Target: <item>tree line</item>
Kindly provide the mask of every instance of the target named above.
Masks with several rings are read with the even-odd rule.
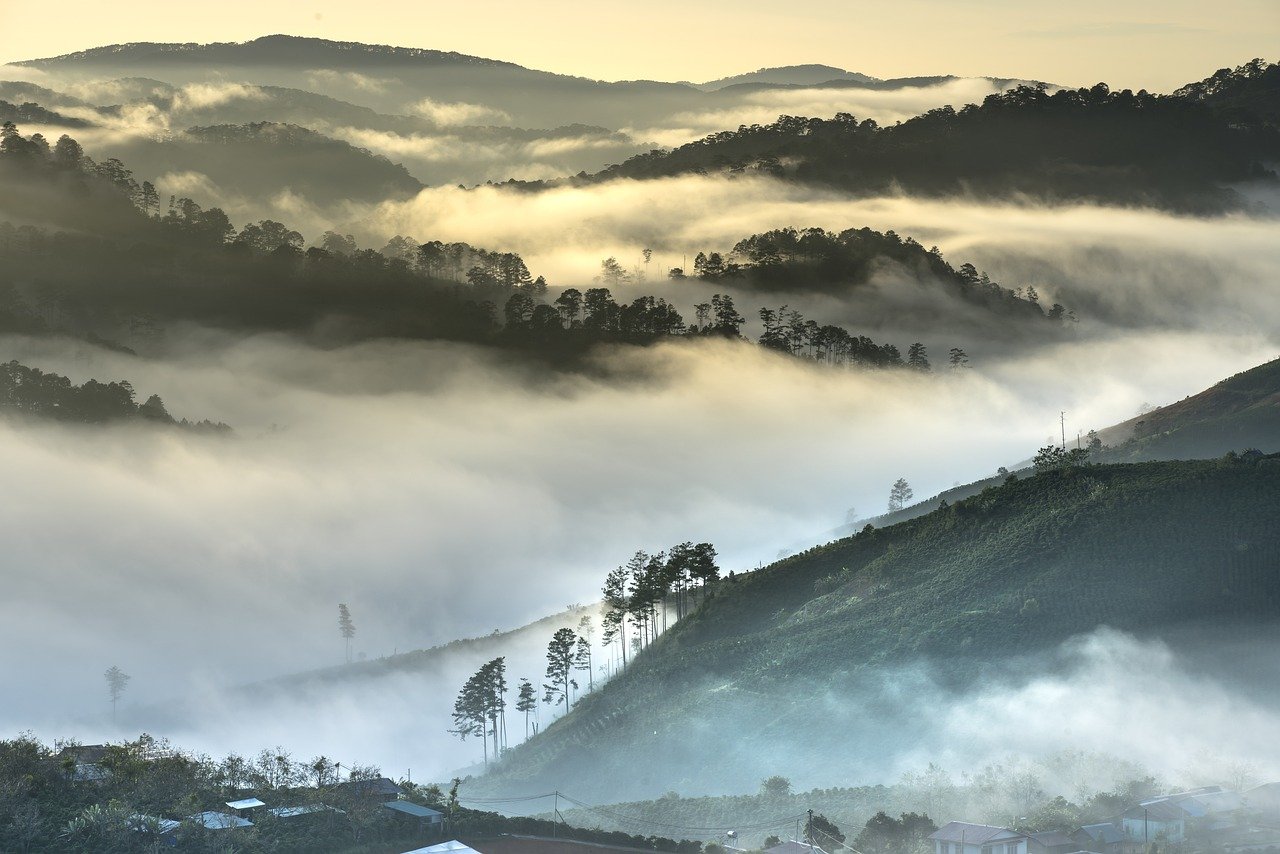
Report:
[[[104,383],[92,378],[77,386],[64,376],[25,366],[15,360],[0,364],[0,413],[11,412],[63,421],[85,423],[101,423],[124,420],[139,420],[212,432],[230,432],[230,427],[222,422],[177,420],[167,410],[162,399],[154,393],[141,403],[136,402],[134,388],[126,379]]]
[[[547,643],[545,675],[540,698],[543,704],[571,711],[579,690],[594,691],[595,657],[598,651],[619,649],[617,660],[625,668],[630,657],[648,647],[666,629],[672,616],[679,621],[708,593],[708,585],[721,578],[713,544],[684,542],[652,555],[640,549],[626,563],[607,573],[602,589],[601,621],[603,628],[599,650],[593,643],[596,626],[590,615],[581,616],[576,629],[568,627],[557,629]],[[450,733],[465,741],[468,737],[478,737],[482,743],[483,762],[496,761],[508,747],[506,716],[509,688],[505,655],[487,661],[464,683],[455,700]],[[530,679],[521,677],[517,688],[515,710],[524,716],[525,741],[537,732],[538,690]],[[603,675],[612,675],[613,665],[599,667]],[[582,685],[577,674],[584,674],[586,685]]]
[[[829,119],[782,115],[773,123],[738,127],[668,150],[654,150],[592,175],[568,180],[572,183],[594,183],[619,178],[645,179],[686,174],[762,175],[832,187],[862,195],[904,192],[921,195],[1031,196],[1045,201],[1086,200],[1126,204],[1152,204],[1181,210],[1212,211],[1242,206],[1243,199],[1222,185],[1245,180],[1276,180],[1270,165],[1280,151],[1280,137],[1267,96],[1274,92],[1275,78],[1260,71],[1227,76],[1252,85],[1233,87],[1232,98],[1204,97],[1204,87],[1194,87],[1184,96],[1110,89],[1104,82],[1088,88],[1051,90],[1044,84],[1018,86],[958,109],[946,105],[889,127],[842,112]],[[520,185],[539,190],[545,182]]]

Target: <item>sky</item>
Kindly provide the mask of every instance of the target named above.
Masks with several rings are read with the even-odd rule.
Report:
[[[1257,56],[1273,58],[1280,39],[1280,3],[1270,0],[1085,0],[1056,6],[1000,0],[812,0],[804,4],[778,4],[769,0],[600,0],[589,4],[573,0],[475,0],[465,4],[400,0],[374,0],[356,5],[342,0],[223,0],[215,17],[203,5],[141,0],[104,4],[96,0],[64,0],[54,25],[46,6],[0,2],[0,61],[49,56],[106,44],[136,41],[239,41],[277,33],[449,50],[511,61],[534,68],[602,79],[707,80],[770,66],[819,62],[881,77],[934,74],[987,75],[1038,79],[1065,85],[1089,85],[1103,79],[1114,87],[1164,91]]]

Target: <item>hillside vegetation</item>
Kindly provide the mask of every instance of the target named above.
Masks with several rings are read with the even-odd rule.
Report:
[[[1256,448],[1268,453],[1280,451],[1280,358],[1233,376],[1198,394],[1139,416],[1104,432],[1103,437],[1117,446],[1106,451],[1105,457],[1115,460],[1194,458],[1219,455],[1229,449]]]
[[[1163,636],[1209,620],[1220,632],[1280,614],[1280,532],[1273,523],[1280,508],[1280,457],[1087,466],[1010,481],[914,520],[885,529],[871,529],[721,583],[702,607],[637,657],[632,667],[527,744],[511,751],[496,771],[476,782],[480,790],[511,792],[532,786],[648,797],[670,789],[714,792],[752,784],[781,764],[821,780],[823,768],[851,768],[892,753],[930,703],[947,703],[984,683],[1054,666],[1051,651],[1072,636],[1106,626],[1144,636]],[[902,702],[907,685],[920,692],[922,703]]]
[[[671,150],[639,155],[590,179],[653,178],[691,173],[766,174],[867,195],[903,190],[911,194],[1004,196],[1024,194],[1052,201],[1082,199],[1130,205],[1147,204],[1186,210],[1216,210],[1236,203],[1221,184],[1274,176],[1265,167],[1280,151],[1280,141],[1273,126],[1235,123],[1201,99],[1114,90],[1101,83],[1089,89],[1049,91],[1043,87],[1023,85],[958,110],[947,105],[888,128],[844,113],[829,119],[782,116],[773,124],[738,127]]]

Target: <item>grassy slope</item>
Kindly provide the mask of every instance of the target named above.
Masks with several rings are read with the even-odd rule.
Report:
[[[1231,377],[1200,393],[1132,419],[1103,432],[1104,440],[1115,446],[1107,456],[1118,460],[1191,458],[1218,455],[1228,451],[1255,447],[1268,453],[1280,451],[1280,358]]]
[[[1280,530],[1273,523],[1280,509],[1280,457],[1251,463],[1214,461],[1099,466],[1017,480],[918,519],[822,546],[723,584],[699,612],[670,631],[621,677],[583,700],[575,711],[508,756],[500,770],[478,784],[483,789],[511,791],[529,786],[590,791],[594,785],[615,794],[654,795],[683,780],[692,785],[737,778],[748,790],[757,778],[742,779],[736,768],[747,755],[783,744],[788,756],[820,760],[848,748],[823,736],[813,704],[825,693],[852,689],[893,665],[928,661],[956,687],[993,674],[998,666],[1104,624],[1142,634],[1160,634],[1199,620],[1225,627],[1280,614]],[[683,733],[708,749],[695,751],[658,733]],[[638,770],[640,761],[663,768],[657,775]]]

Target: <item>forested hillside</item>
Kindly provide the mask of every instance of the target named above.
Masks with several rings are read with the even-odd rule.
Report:
[[[1235,203],[1222,184],[1260,178],[1275,179],[1265,164],[1280,154],[1280,136],[1273,127],[1235,123],[1209,106],[1188,98],[1111,90],[1103,83],[1089,89],[1048,91],[1045,87],[1021,86],[959,109],[944,106],[889,128],[844,113],[828,119],[782,116],[775,123],[722,132],[671,150],[640,155],[594,176],[591,180],[662,177],[690,173],[767,174],[867,195],[900,189],[913,194],[1005,196],[1023,194],[1046,200],[1089,200],[1129,205],[1150,204],[1184,210],[1217,210]]]
[[[1054,666],[1051,650],[1068,638],[1103,626],[1158,637],[1210,621],[1219,633],[1280,616],[1280,530],[1273,524],[1280,507],[1280,457],[1232,458],[1218,460],[1069,467],[1007,482],[917,519],[885,529],[871,529],[718,584],[704,605],[639,655],[624,674],[581,701],[573,712],[506,756],[498,769],[475,783],[483,791],[513,792],[532,786],[606,790],[610,797],[653,795],[668,789],[734,790],[725,780],[758,780],[784,762],[788,768],[849,768],[893,753],[932,704],[958,702],[975,686],[1023,670],[1041,672]],[[932,698],[925,706],[902,705],[900,679]],[[826,735],[834,727],[844,734],[835,744]]]
[[[695,278],[673,270],[673,278],[690,280],[687,295],[619,297],[637,278],[611,257],[604,260],[594,288],[565,288],[552,298],[543,276],[535,277],[519,254],[396,235],[380,249],[359,248],[352,236],[328,231],[312,243],[286,223],[264,219],[236,228],[221,208],[205,208],[189,197],[163,201],[150,181],[139,181],[120,159],[96,162],[65,134],[55,144],[7,123],[0,146],[0,173],[11,191],[0,203],[0,215],[28,223],[17,227],[0,218],[0,331],[95,335],[109,339],[160,338],[170,325],[186,322],[240,331],[283,331],[331,345],[382,337],[462,341],[530,353],[561,363],[577,360],[601,343],[641,345],[699,336],[746,340],[742,330],[753,312],[765,322],[761,345],[831,365],[930,368],[926,350],[920,342],[886,343],[785,309],[739,307],[732,292],[840,289],[866,284],[880,265],[895,264],[926,286],[976,304],[995,330],[1027,321],[1061,329],[1069,318],[1062,305],[1043,310],[1030,287],[1025,296],[997,285],[968,264],[955,268],[911,239],[865,229],[830,234],[818,229],[786,229],[753,236],[737,245],[728,264],[716,253],[696,261]],[[379,172],[408,179],[401,169],[301,129],[262,126],[204,129],[209,149],[231,155],[263,134],[293,140],[302,158],[312,146],[342,148]],[[686,322],[675,299],[694,304],[694,317]]]
[[[1204,103],[1232,121],[1249,122],[1265,122],[1274,125],[1280,121],[1280,64],[1269,63],[1259,57],[1233,69],[1223,68],[1203,80],[1183,87],[1175,92],[1176,96]]]

